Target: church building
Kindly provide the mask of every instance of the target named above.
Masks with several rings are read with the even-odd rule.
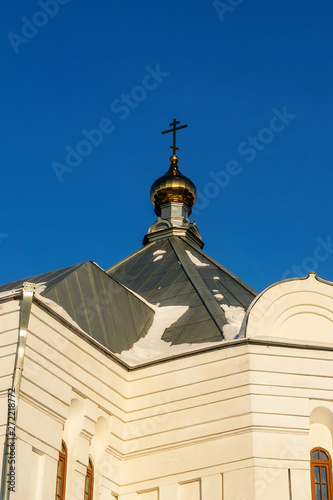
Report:
[[[142,248],[107,270],[90,261],[0,286],[0,434],[3,445],[0,456],[2,467],[1,500],[332,500],[333,410],[333,283],[322,280],[315,273],[273,284],[260,294],[203,251],[204,244],[198,228],[189,218],[196,199],[196,186],[179,171],[175,132],[183,127],[175,119],[172,123],[173,143],[169,170],[152,184],[150,194],[157,218],[144,236]]]

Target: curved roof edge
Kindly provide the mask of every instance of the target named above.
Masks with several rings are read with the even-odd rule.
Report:
[[[320,341],[333,343],[333,282],[321,278],[314,272],[310,272],[307,276],[291,278],[274,283],[261,292],[252,302],[247,309],[239,334],[239,338],[259,338],[265,336],[287,338],[300,340],[302,334],[305,341],[310,339],[308,329],[304,319],[311,323],[315,318],[324,317],[327,321],[321,325],[326,333]],[[329,286],[329,292],[321,286]],[[328,330],[332,330],[332,339],[329,332]],[[291,332],[291,323],[293,327]]]

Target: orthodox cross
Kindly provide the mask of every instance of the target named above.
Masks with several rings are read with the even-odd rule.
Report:
[[[162,132],[162,134],[173,132],[173,146],[171,146],[169,147],[173,150],[173,154],[174,156],[179,149],[179,148],[176,147],[176,131],[187,127],[189,125],[185,125],[177,127],[175,126],[180,123],[180,121],[176,121],[176,119],[174,118],[172,123],[169,124],[172,128],[168,130]]]

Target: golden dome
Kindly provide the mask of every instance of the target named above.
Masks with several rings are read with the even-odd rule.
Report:
[[[171,165],[167,173],[155,181],[151,186],[150,193],[151,200],[155,208],[156,215],[160,216],[160,205],[171,202],[184,203],[190,209],[189,214],[190,216],[192,210],[191,210],[196,201],[197,194],[196,187],[190,179],[181,174],[178,167],[178,157],[174,154],[170,159]]]

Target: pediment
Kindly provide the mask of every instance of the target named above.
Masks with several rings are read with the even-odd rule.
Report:
[[[274,284],[261,293],[253,302],[249,308],[242,329],[242,336],[250,338],[270,338],[309,343],[318,343],[333,344],[333,283],[322,280],[314,273],[310,273],[308,277],[288,280]]]

